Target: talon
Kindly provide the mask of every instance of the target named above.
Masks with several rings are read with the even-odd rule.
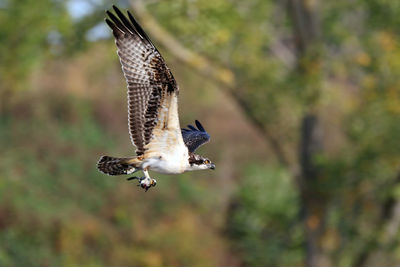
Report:
[[[135,176],[127,178],[128,181],[136,179],[138,179],[138,183],[139,182],[137,186],[139,186],[143,188],[147,192],[149,188],[154,187],[156,186],[157,182],[155,179],[152,179],[148,177],[140,177]]]
[[[145,192],[147,192],[149,188],[156,186],[157,182],[155,179],[150,179],[152,178],[147,179],[144,177],[140,178],[139,177],[139,182],[138,186],[143,187],[141,188],[145,189]]]
[[[145,188],[145,192],[149,191],[148,190],[151,186],[152,185],[148,185],[144,183],[140,184],[140,185],[144,190]]]

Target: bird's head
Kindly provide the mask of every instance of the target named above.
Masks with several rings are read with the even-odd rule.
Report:
[[[215,164],[210,161],[209,159],[196,154],[191,154],[189,157],[189,166],[187,169],[187,171],[200,170],[210,169],[214,170],[215,168]]]

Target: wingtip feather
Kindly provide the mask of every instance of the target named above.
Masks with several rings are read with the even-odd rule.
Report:
[[[195,123],[199,130],[203,132],[207,132],[206,131],[202,125],[198,120],[195,120]]]
[[[120,20],[121,20],[122,24],[126,27],[131,34],[134,34],[134,32],[138,33],[137,32],[134,28],[133,26],[126,17],[120,10],[119,8],[118,8],[114,5],[113,7],[115,12]]]
[[[108,18],[106,18],[104,19],[108,26],[113,29],[115,26]]]
[[[137,35],[138,37],[147,42],[152,46],[158,51],[148,36],[129,10],[127,11],[128,17],[128,18],[124,15],[120,9],[115,5],[111,5],[116,15],[113,14],[110,10],[106,10],[106,13],[111,20],[115,25],[115,27],[119,29],[119,31],[125,33],[129,32],[131,34]]]
[[[111,11],[107,10],[106,13],[110,19],[115,25],[115,27],[119,29],[119,31],[126,33],[132,33],[130,29],[122,22],[121,22],[120,18],[119,18],[112,13]]]
[[[198,131],[195,127],[191,125],[187,125],[188,128],[194,131]]]
[[[142,39],[146,39],[148,42],[154,46],[150,39],[143,29],[134,17],[128,9],[127,13],[130,20],[136,30],[136,31]]]

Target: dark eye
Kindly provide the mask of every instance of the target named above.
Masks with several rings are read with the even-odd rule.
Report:
[[[209,160],[205,160],[204,162],[205,164],[209,164],[211,162]]]

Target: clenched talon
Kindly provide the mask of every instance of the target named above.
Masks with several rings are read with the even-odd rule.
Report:
[[[145,179],[141,181],[140,182],[140,186],[147,192],[149,188],[156,186],[157,183],[155,179]]]
[[[146,191],[150,188],[156,186],[157,182],[155,179],[148,178],[144,177],[138,177],[134,176],[134,177],[127,178],[128,181],[136,179],[138,179],[139,183],[140,184],[136,185],[142,187]]]
[[[141,184],[140,186],[144,189],[145,189],[145,192],[149,191],[148,190],[151,186],[152,185],[149,186],[145,184]]]

